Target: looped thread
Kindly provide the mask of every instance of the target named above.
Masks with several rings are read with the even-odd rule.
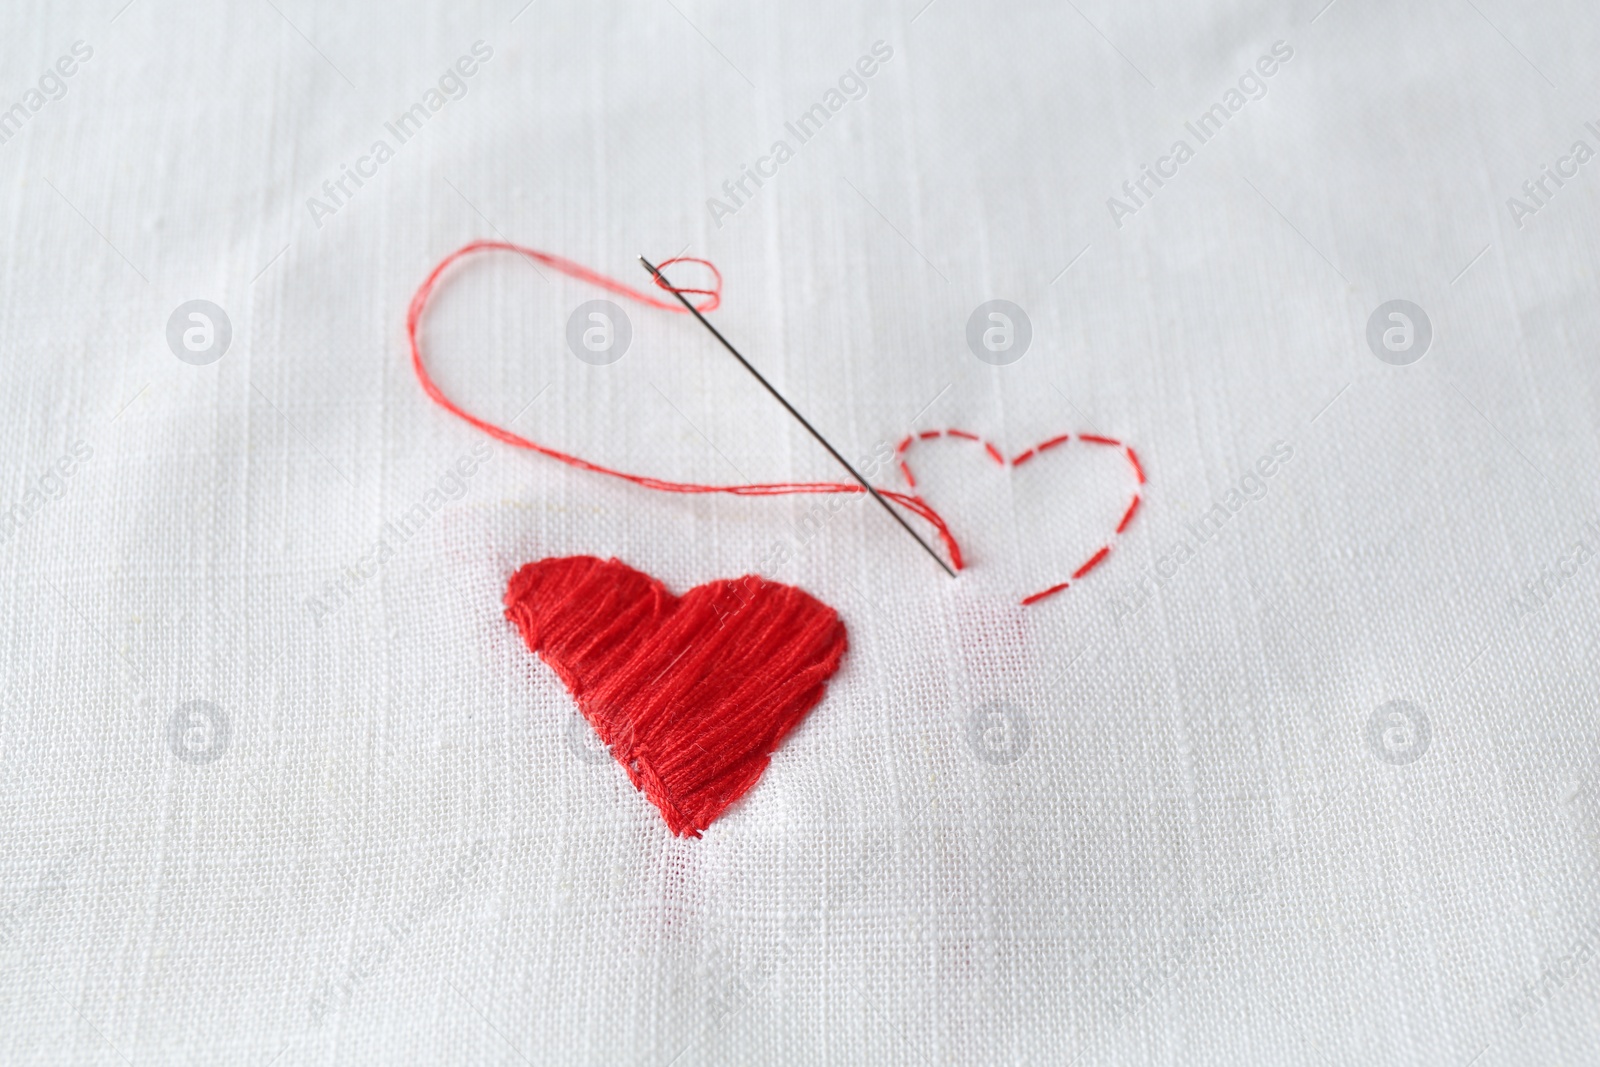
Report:
[[[653,276],[654,283],[661,289],[678,294],[703,295],[711,298],[703,304],[696,306],[696,310],[702,313],[710,312],[720,307],[721,294],[723,279],[719,269],[711,261],[696,257],[672,257],[657,265],[658,273]],[[710,290],[669,285],[658,271],[675,263],[693,263],[703,265],[711,271],[714,279],[714,287]]]

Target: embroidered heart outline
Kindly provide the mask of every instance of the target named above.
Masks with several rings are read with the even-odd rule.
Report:
[[[1062,434],[1039,443],[1008,459],[996,445],[974,433],[958,429],[941,429],[909,434],[899,442],[894,451],[898,469],[909,487],[915,492],[918,484],[906,457],[912,446],[920,442],[948,438],[982,445],[985,454],[995,463],[1005,469],[1014,469],[1046,452],[1065,446],[1075,440],[1088,445],[1120,450],[1135,476],[1136,486],[1128,505],[1112,533],[1067,579],[1023,598],[1020,602],[1023,606],[1034,604],[1066,590],[1074,582],[1081,580],[1107,559],[1116,546],[1118,539],[1131,523],[1142,502],[1142,494],[1146,479],[1142,465],[1132,447],[1119,440],[1096,434]],[[953,537],[943,537],[955,568],[960,571],[964,566],[959,546]],[[912,498],[932,509],[919,492]]]

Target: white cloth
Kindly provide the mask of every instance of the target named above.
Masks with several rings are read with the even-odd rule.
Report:
[[[1594,1063],[1599,1040],[1598,584],[1595,255],[1600,163],[1588,161],[1600,24],[1591,5],[1049,4],[529,4],[108,3],[11,5],[0,18],[0,107],[17,102],[0,156],[5,281],[0,290],[3,732],[0,1062],[57,1064],[632,1063]],[[1150,477],[1143,509],[1106,564],[1062,595],[1024,610],[1016,600],[1067,576],[1118,520],[1130,482],[1114,456],[1075,445],[1008,473],[960,442],[916,446],[920,487],[961,536],[971,566],[953,582],[870,503],[804,522],[811,499],[671,498],[496,445],[459,469],[487,439],[425,401],[406,364],[404,312],[431,264],[470,239],[503,235],[644,285],[635,256],[707,255],[728,279],[717,325],[851,458],[917,429],[964,427],[1014,452],[1063,431],[1100,432],[1134,444]],[[761,568],[839,608],[852,649],[824,699],[755,788],[700,840],[676,840],[620,770],[588,747],[567,695],[499,613],[505,579],[523,561],[576,552],[619,557],[680,589]],[[626,470],[703,483],[837,478],[834,464],[693,321],[629,304],[630,348],[610,366],[574,358],[568,315],[602,293],[505,255],[465,264],[442,285],[424,329],[438,381],[473,409],[544,442]],[[1020,361],[994,367],[968,349],[968,317],[993,298],[1025,309],[1032,339]],[[1433,336],[1421,361],[1396,367],[1368,348],[1368,317],[1390,299],[1424,308]]]

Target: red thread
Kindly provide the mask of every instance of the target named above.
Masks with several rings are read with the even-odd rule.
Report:
[[[534,452],[583,470],[616,478],[653,490],[687,494],[718,493],[745,496],[800,494],[865,493],[860,484],[835,482],[796,482],[719,485],[683,483],[616,470],[537,443],[469,413],[447,397],[428,374],[422,358],[419,330],[424,310],[445,271],[461,259],[487,250],[515,253],[616,294],[662,310],[685,313],[680,303],[662,300],[562,257],[508,242],[479,240],[466,244],[441,260],[418,287],[409,305],[406,323],[413,370],[425,394],[442,408],[504,444]],[[881,488],[877,492],[931,524],[943,544],[956,571],[964,568],[960,546],[942,516],[918,495]],[[894,451],[901,456],[914,442],[947,436],[980,443],[999,464],[1014,467],[1039,453],[1069,442],[1074,435],[1063,433],[1008,461],[994,445],[966,430],[925,431],[905,437]],[[692,262],[706,267],[714,277],[711,289],[670,286],[658,275],[654,284],[664,291],[704,296],[696,308],[705,313],[719,307],[723,277],[712,262],[694,257],[674,257],[658,266]],[[1132,449],[1113,439],[1094,435],[1077,435],[1080,441],[1122,447],[1142,486],[1146,478]],[[1066,582],[1022,599],[1023,605],[1034,603],[1068,587]],[[902,461],[899,465],[909,487],[917,488],[909,467]],[[1137,497],[1116,532],[1124,529],[1137,505]]]
[[[1061,582],[1042,591],[1031,595],[1023,599],[1021,603],[1025,606],[1047,598],[1068,588],[1070,583],[1068,582]]]
[[[821,699],[847,648],[846,629],[834,610],[799,589],[753,576],[705,583],[676,598],[659,581],[616,560],[579,556],[525,564],[510,580],[505,596],[506,616],[518,627],[527,645],[557,673],[591,725],[636,787],[658,808],[673,834],[696,837],[758,781],[773,751]]]
[[[1071,434],[1062,434],[1043,443],[1037,446],[1037,452],[1043,452],[1067,443],[1071,440]]]
[[[1071,576],[1073,580],[1078,580],[1084,577],[1104,560],[1110,554],[1110,546],[1103,546]]]
[[[1116,533],[1121,534],[1131,522],[1139,507],[1141,502],[1141,497],[1136,494],[1121,520],[1116,528]]]
[[[527,449],[577,468],[621,479],[652,490],[689,494],[716,493],[761,496],[795,494],[865,493],[857,483],[792,482],[739,485],[707,485],[677,482],[615,470],[539,444],[471,414],[450,400],[430,377],[422,360],[418,331],[424,309],[445,270],[461,258],[484,251],[508,251],[531,257],[561,272],[594,283],[607,290],[665,310],[685,313],[680,304],[664,302],[566,259],[506,242],[475,241],[455,251],[438,263],[413,296],[407,315],[407,328],[414,372],[425,393],[438,405],[497,440],[514,447]],[[917,498],[890,490],[880,490],[881,495],[902,505],[932,525],[959,568],[959,549],[943,517]],[[702,311],[717,307],[720,300],[721,276],[704,260],[691,261],[705,263],[715,273],[715,290],[680,290],[709,296],[706,302],[698,306]]]
[[[1124,450],[1128,459],[1132,465],[1137,476],[1140,485],[1146,484],[1145,473],[1141,464],[1131,446],[1125,446]]]

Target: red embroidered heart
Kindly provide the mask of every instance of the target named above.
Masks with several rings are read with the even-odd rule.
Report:
[[[1063,434],[1040,443],[1009,459],[995,445],[968,431],[948,429],[926,431],[908,435],[896,446],[895,454],[900,470],[908,485],[914,490],[918,484],[904,457],[913,444],[919,441],[943,438],[953,438],[981,444],[991,460],[1003,467],[1015,468],[1046,452],[1066,445],[1075,439],[1088,445],[1118,450],[1124,455],[1136,479],[1136,487],[1126,509],[1111,535],[1066,580],[1022,598],[1021,605],[1032,604],[1066,590],[1072,582],[1082,579],[1107,558],[1115,546],[1117,538],[1127,529],[1139,508],[1145,475],[1137,456],[1131,447],[1116,439],[1090,434]],[[952,536],[941,530],[941,536],[951,554],[955,569],[964,569],[959,547]],[[926,504],[919,494],[912,499]]]
[[[696,837],[757,782],[776,747],[822,697],[847,648],[846,631],[834,610],[799,589],[753,576],[705,583],[675,598],[661,582],[614,559],[578,556],[527,563],[512,577],[505,596],[506,616],[518,626],[528,647],[556,671],[591,725],[633,782],[659,810],[674,834]]]

